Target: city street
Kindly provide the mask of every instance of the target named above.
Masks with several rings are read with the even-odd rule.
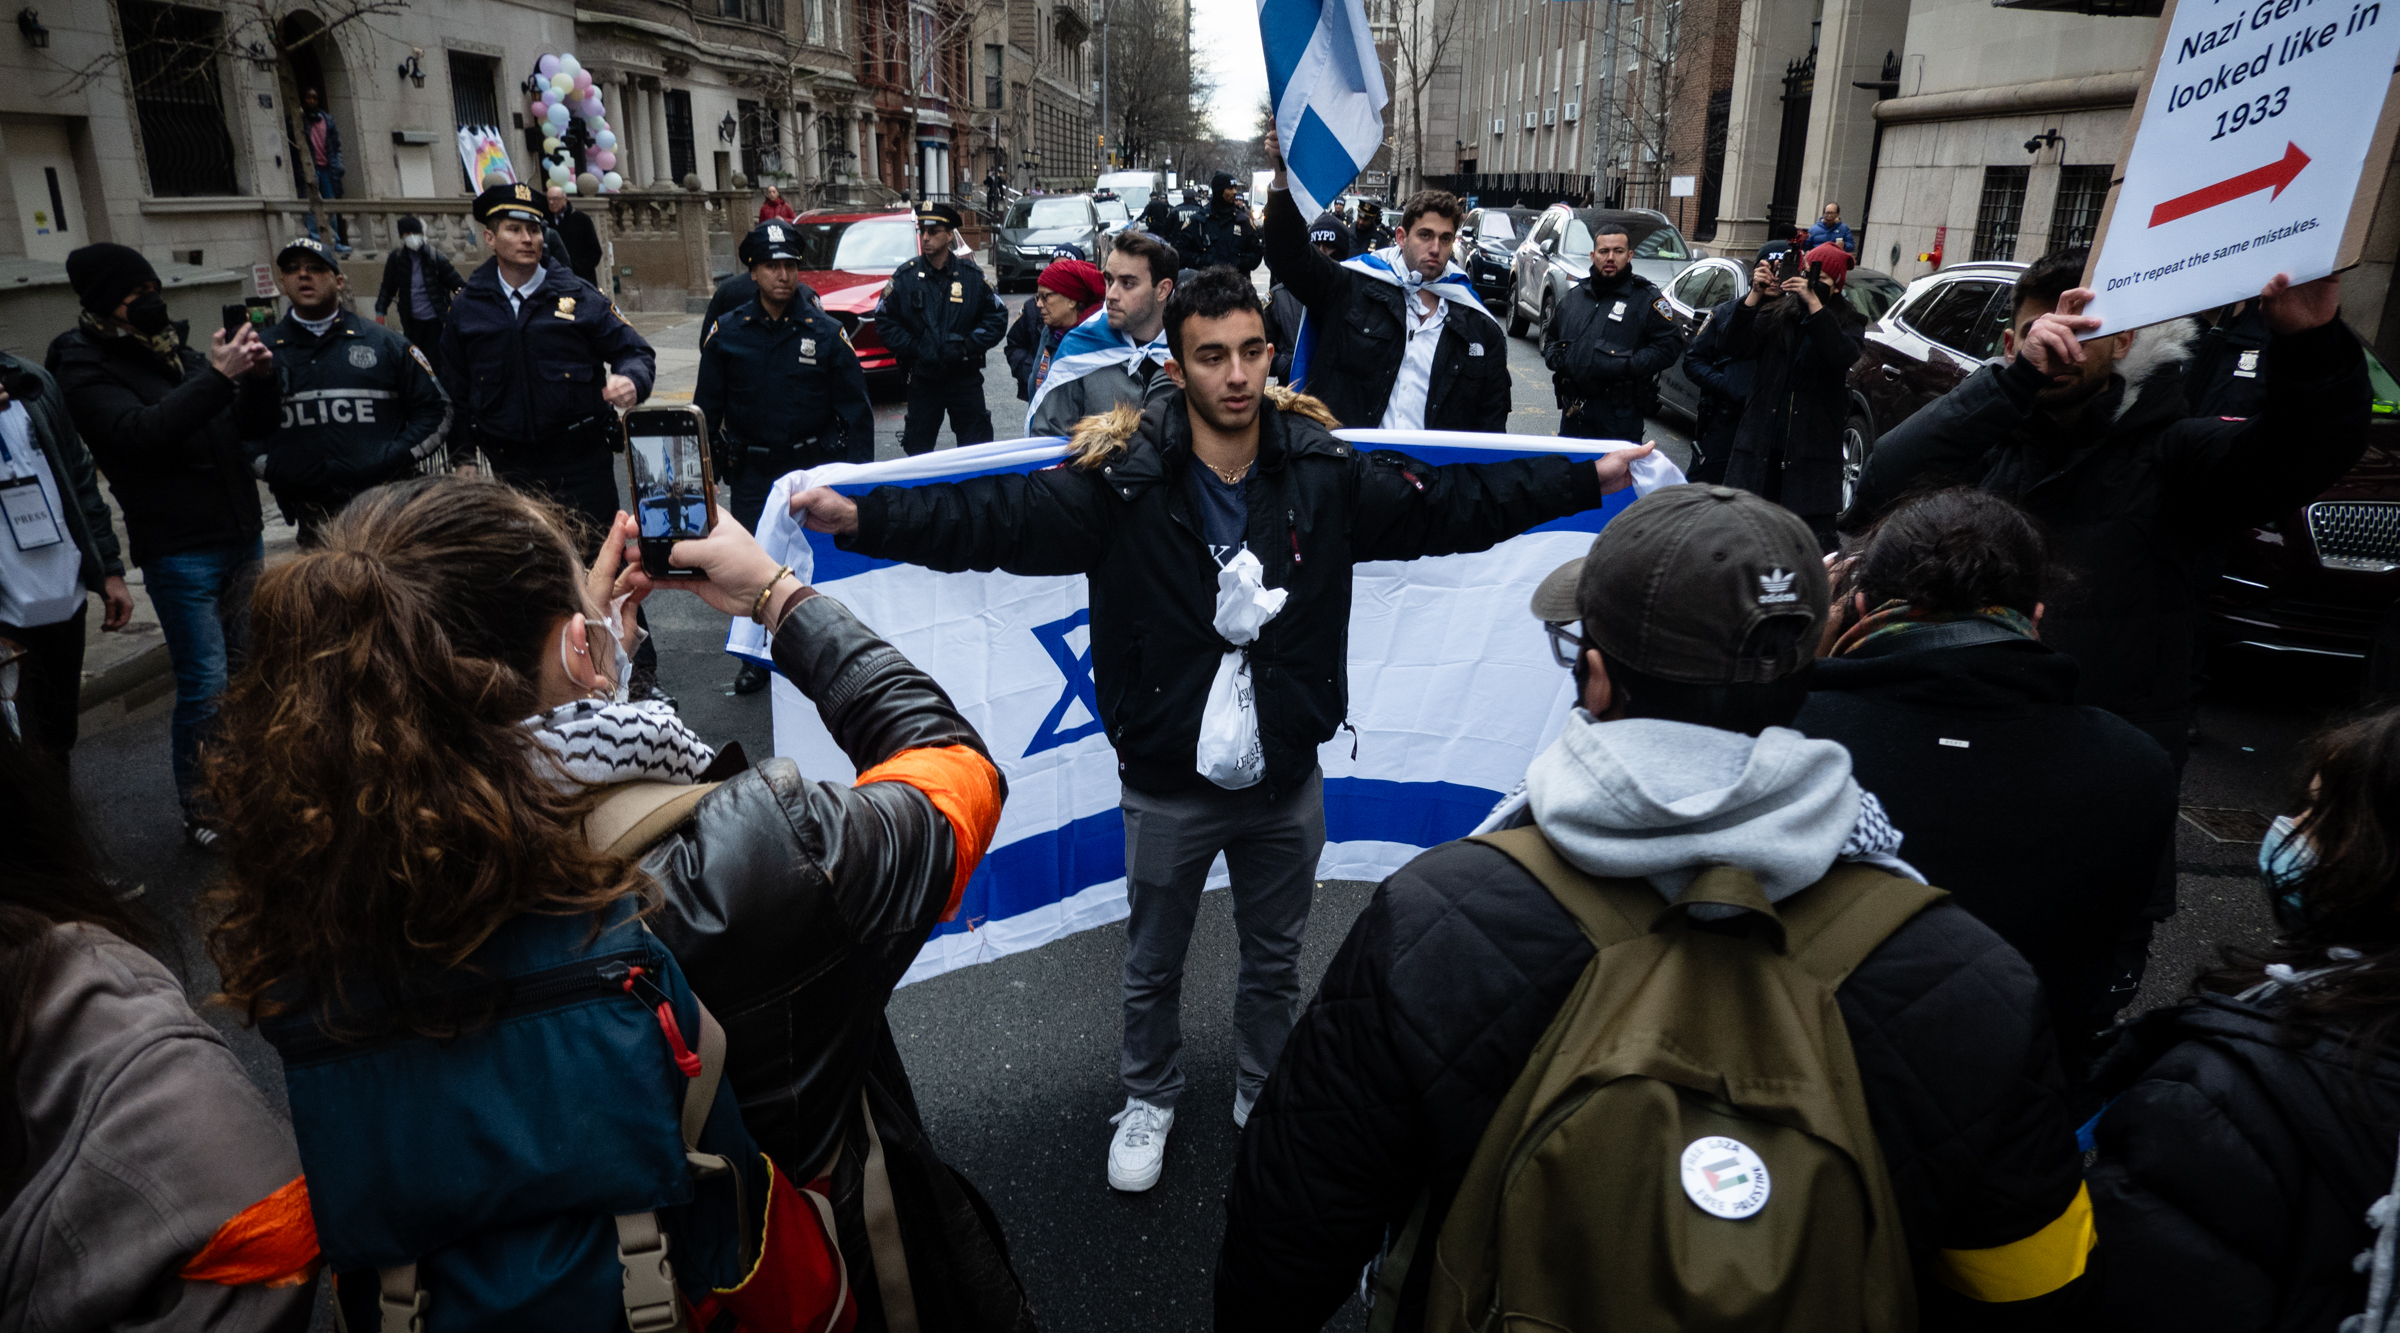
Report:
[[[1164,1181],[1146,1195],[1115,1194],[1102,1180],[1110,1116],[1124,1101],[1116,1082],[1121,931],[1106,927],[901,990],[888,1011],[933,1139],[997,1209],[1044,1327],[1062,1333],[1206,1329],[1223,1194],[1235,1146],[1230,1008],[1236,954],[1228,896],[1212,893],[1203,906],[1183,1001],[1189,1088],[1172,1135]],[[2143,1005],[2171,999],[2223,944],[2262,940],[2267,925],[2254,868],[2257,833],[2283,806],[2297,742],[2355,695],[2356,670],[2346,662],[2221,651],[2215,660],[2183,793],[2189,815],[2177,831],[2182,911],[2161,929]],[[190,922],[214,861],[183,845],[168,769],[167,721],[172,690],[156,684],[88,714],[75,762],[76,788],[106,853],[173,934],[191,997],[205,1000],[215,980]],[[704,739],[740,742],[754,758],[771,753],[769,696],[732,697],[733,662],[720,651],[727,622],[691,596],[665,592],[648,602],[663,684]],[[1312,987],[1374,886],[1337,882],[1321,886],[1303,964]],[[1509,339],[1519,432],[1547,435],[1556,430],[1550,390],[1531,341]],[[661,396],[689,395],[698,319],[650,316],[643,327],[661,350]],[[204,1008],[272,1099],[281,1104],[280,1069],[266,1045],[223,1009]],[[1024,412],[996,351],[985,379],[999,437],[1020,434]],[[897,456],[902,403],[889,394],[877,406],[877,457]],[[1656,437],[1682,461],[1685,437],[1663,424]],[[1365,1326],[1355,1302],[1332,1327]],[[2038,840],[2045,831],[2028,828],[2007,835]]]

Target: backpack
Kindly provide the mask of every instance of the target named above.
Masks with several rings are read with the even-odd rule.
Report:
[[[280,1055],[322,1255],[337,1277],[336,1315],[345,1329],[385,1333],[522,1328],[657,1331],[728,1327],[842,1333],[857,1317],[824,1190],[798,1188],[752,1141],[724,1075],[725,1036],[628,897],[586,916],[524,914],[505,923],[460,966],[406,987],[406,1013],[456,1027],[455,1036],[427,1038],[401,1022],[402,1004],[356,992],[340,1008],[286,1015],[261,1026]],[[683,820],[715,784],[623,783],[586,820],[588,844],[633,858]]]
[[[1536,827],[1478,837],[1519,862],[1574,916],[1596,953],[1489,1123],[1432,1247],[1424,1326],[1428,1333],[1606,1327],[1612,1330],[1910,1330],[1917,1324],[1910,1255],[1834,991],[1855,966],[1943,891],[1857,864],[1841,864],[1802,892],[1771,905],[1750,872],[1720,865],[1702,871],[1671,906],[1644,880],[1595,880],[1564,861]],[[1377,1326],[1391,1327],[1409,1260],[1422,1261],[1423,1201],[1378,1275]],[[1720,923],[1695,920],[1691,909],[1706,903],[1748,909]]]

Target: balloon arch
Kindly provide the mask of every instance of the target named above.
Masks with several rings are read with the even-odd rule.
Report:
[[[570,194],[614,194],[623,188],[623,179],[617,168],[617,137],[608,122],[600,88],[572,53],[542,55],[526,88],[539,91],[529,104],[528,113],[543,131],[541,169],[546,183],[558,185]]]

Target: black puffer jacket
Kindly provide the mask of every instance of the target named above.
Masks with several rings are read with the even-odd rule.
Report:
[[[1212,179],[1208,205],[1188,221],[1180,239],[1174,241],[1182,266],[1198,269],[1227,264],[1246,274],[1255,270],[1265,255],[1258,228],[1246,204],[1224,198],[1225,191],[1238,183],[1230,173],[1217,172]]]
[[[879,488],[858,499],[858,530],[840,540],[844,548],[951,572],[970,569],[1088,577],[1093,667],[1099,711],[1128,786],[1164,794],[1207,782],[1194,767],[1204,701],[1227,644],[1213,629],[1217,566],[1203,539],[1184,474],[1190,461],[1190,428],[1183,396],[1178,390],[1151,405],[1125,435],[1079,434],[1076,441],[1122,441],[1124,452],[1096,470],[1071,466],[943,484]],[[1290,598],[1250,650],[1269,791],[1290,791],[1316,770],[1318,746],[1333,735],[1347,712],[1346,644],[1354,563],[1482,550],[1537,524],[1595,507],[1602,501],[1593,466],[1556,457],[1431,467],[1391,451],[1362,455],[1333,434],[1321,403],[1273,389],[1261,407],[1259,457],[1248,483],[1248,548],[1263,562],[1265,586],[1290,589]]]
[[[177,358],[172,365],[138,337],[97,335],[81,326],[57,337],[49,348],[45,366],[57,381],[74,424],[91,451],[125,518],[135,565],[186,550],[246,541],[264,530],[249,440],[260,440],[276,428],[278,407],[274,378],[246,379],[238,384],[214,370],[203,353],[181,342],[189,326],[177,323]]]
[[[2193,564],[2224,538],[2318,496],[2359,459],[2367,442],[2370,392],[2359,340],[2338,321],[2273,341],[2267,357],[2266,408],[2248,422],[2187,417],[2181,386],[2183,348],[2192,331],[2188,322],[2146,330],[2109,388],[2091,402],[2074,428],[2063,430],[2035,406],[2042,380],[2028,360],[1985,368],[1883,436],[1867,461],[1845,530],[1856,530],[1911,490],[1930,485],[1977,484],[2022,506],[2048,527],[2054,557],[2077,574],[2076,584],[2050,606],[2043,638],[2079,663],[2078,701],[2116,712],[2152,735],[2173,757],[2182,755],[2192,690],[2191,628],[2197,608]],[[1758,394],[1766,392],[1768,368],[1760,364]]]
[[[2375,1237],[2364,1220],[2369,1204],[2392,1188],[2400,1111],[2400,1060],[2387,1047],[2362,1069],[2339,1035],[2284,1041],[2273,1008],[2216,996],[2145,1015],[2103,1060],[2095,1077],[2101,1091],[2118,1096],[2097,1124],[2098,1161],[2090,1174],[2096,1224],[2110,1256],[2103,1274],[2105,1327],[2174,1329],[2181,1333],[2330,1333],[2366,1305],[2367,1281],[2350,1263]]]
[[[1595,272],[1569,287],[1542,339],[1541,354],[1558,388],[1562,405],[1572,415],[1580,400],[1588,398],[1645,413],[1657,409],[1656,377],[1684,353],[1685,343],[1657,287],[1628,268],[1611,280]]]
[[[861,1210],[859,1169],[868,1149],[858,1108],[864,1094],[887,1153],[922,1328],[1026,1330],[1033,1326],[994,1220],[973,1187],[941,1163],[927,1139],[883,1012],[891,992],[949,904],[959,868],[951,824],[920,790],[897,780],[851,785],[807,779],[780,757],[743,772],[703,798],[689,822],[653,847],[642,865],[664,890],[664,907],[649,920],[728,1035],[728,1072],[751,1134],[794,1181],[804,1181],[842,1147],[835,1183],[836,1216],[865,1331],[885,1327]],[[800,602],[780,625],[771,646],[778,669],[817,705],[821,720],[861,773],[911,750],[985,746],[935,682],[830,598]]]
[[[1925,647],[1926,635],[1951,630],[2005,632],[1966,622],[1865,644],[1853,655],[1819,660],[1796,729],[1846,746],[1860,787],[1877,794],[1904,840],[1900,854],[2020,952],[2043,984],[2064,1069],[2079,1081],[2089,1060],[2089,1036],[2113,1016],[2102,1012],[2113,976],[2111,945],[2145,906],[2157,868],[2173,837],[2176,779],[2166,754],[2137,728],[2101,710],[2074,705],[2075,663],[2041,643],[2016,637],[1953,647]]]
[[[1838,294],[1814,314],[1806,314],[1797,295],[1776,298],[1791,308],[1770,311],[1766,302],[1754,307],[1737,300],[1721,336],[1725,357],[1753,360],[1752,389],[1736,432],[1725,475],[1726,484],[1763,495],[1776,495],[1769,483],[1769,470],[1781,464],[1779,504],[1802,516],[1831,516],[1844,508],[1843,437],[1848,411],[1847,372],[1863,348],[1865,320]]]
[[[1263,1092],[1239,1144],[1215,1289],[1218,1330],[1318,1329],[1356,1287],[1361,1269],[1405,1223],[1421,1191],[1430,1195],[1423,1235],[1431,1242],[1491,1117],[1593,955],[1588,941],[1554,897],[1503,852],[1460,841],[1427,851],[1384,883],[1345,940]],[[2062,1084],[2032,973],[1994,933],[1957,907],[1937,903],[1896,931],[1837,990],[1912,1252],[1922,1273],[1936,1249],[1987,1249],[2028,1237],[2065,1211],[2082,1183]],[[2051,1328],[2083,1293],[2088,1277],[2038,1299],[1972,1310],[1998,1327]],[[1411,1262],[1397,1328],[1421,1328],[1429,1247]],[[1947,1289],[1927,1275],[1916,1284],[1925,1328],[1949,1328]]]
[[[1270,191],[1264,231],[1266,251],[1273,274],[1309,310],[1314,342],[1305,389],[1319,396],[1343,426],[1373,429],[1382,422],[1406,352],[1406,291],[1351,270],[1323,255],[1308,240],[1308,227],[1288,191]],[[1426,429],[1505,433],[1512,398],[1506,339],[1498,322],[1453,305],[1445,314],[1428,388],[1423,421]]]

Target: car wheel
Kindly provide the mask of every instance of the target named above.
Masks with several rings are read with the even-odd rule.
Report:
[[[1863,413],[1852,411],[1845,424],[1842,443],[1842,512],[1847,513],[1854,503],[1861,475],[1873,445],[1873,433],[1871,425]]]
[[[1555,299],[1553,293],[1545,292],[1541,309],[1537,342],[1545,344],[1552,340],[1556,316]]]
[[[1513,337],[1524,337],[1528,331],[1528,323],[1523,313],[1512,281],[1507,298],[1508,311],[1507,320],[1507,333]]]

